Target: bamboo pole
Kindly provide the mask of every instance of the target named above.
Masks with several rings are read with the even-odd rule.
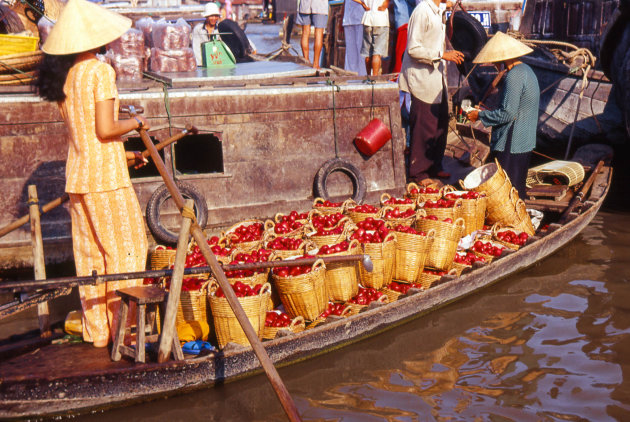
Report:
[[[176,329],[176,319],[177,307],[179,302],[184,273],[185,261],[187,246],[190,236],[190,229],[192,222],[191,218],[187,217],[183,217],[178,240],[174,265],[167,302],[166,309],[163,318],[163,325],[159,343],[158,358],[159,363],[165,362],[169,357],[173,343],[174,333]],[[192,209],[194,205],[194,200],[188,199],[185,206]]]
[[[262,344],[230,285],[220,265],[207,242],[206,236],[197,223],[193,222],[191,228],[191,232],[202,254],[208,263],[237,319],[263,368],[286,414],[291,421],[301,421],[300,416],[293,400]],[[139,129],[140,135],[145,146],[151,153],[151,157],[178,208],[181,213],[184,206],[184,200],[173,179],[169,174],[157,150],[144,129]],[[136,114],[131,108],[131,115]]]
[[[28,185],[28,198],[31,234],[33,252],[34,274],[36,280],[46,280],[46,275],[43,244],[41,230],[39,208],[37,190],[35,185]],[[47,302],[42,302],[37,304],[37,310],[41,337],[46,338],[51,337],[49,308]]]

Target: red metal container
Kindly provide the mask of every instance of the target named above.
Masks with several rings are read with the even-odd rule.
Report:
[[[389,129],[380,119],[374,118],[357,135],[354,140],[356,146],[360,152],[367,156],[371,156],[390,140],[392,136]]]

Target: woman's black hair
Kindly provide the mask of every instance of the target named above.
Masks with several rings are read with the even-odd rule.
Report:
[[[38,76],[34,84],[37,92],[43,99],[54,102],[63,101],[66,97],[63,89],[69,70],[75,62],[77,54],[65,55],[53,55],[43,54],[43,59],[40,65]]]

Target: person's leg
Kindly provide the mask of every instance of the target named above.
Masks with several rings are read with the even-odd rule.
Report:
[[[372,74],[371,72],[372,68],[371,63],[371,57],[367,56],[369,57],[365,57],[365,67],[367,75],[371,75]]]
[[[438,117],[432,104],[426,103],[411,95],[411,105],[409,122],[411,134],[410,149],[409,178],[419,181],[429,177],[428,172],[434,162],[427,157],[427,146],[433,142],[437,129],[438,121]]]
[[[301,46],[304,58],[308,61],[310,62],[309,53],[309,41],[310,29],[310,25],[302,25]]]
[[[356,72],[361,76],[366,76],[366,70],[364,65],[364,61],[361,57],[360,53],[363,37],[363,26],[359,24],[360,25],[350,25],[344,26],[344,32],[346,44],[344,69]]]
[[[382,57],[387,57],[388,53],[389,27],[373,27],[372,50],[371,54],[372,58],[372,75],[380,75],[382,72]]]
[[[321,56],[321,52],[323,47],[323,40],[324,28],[318,28],[316,27],[314,31],[315,32],[314,47],[314,53],[313,66],[315,69],[319,69],[320,65]]]
[[[373,55],[371,59],[372,73],[372,75],[380,75],[381,73],[381,56],[379,55]]]
[[[433,162],[433,169],[436,176],[442,178],[451,176],[443,171],[442,162],[447,144],[448,126],[449,115],[448,114],[448,102],[446,92],[446,87],[443,88],[442,102],[436,105],[437,107],[438,122],[434,140],[431,146],[431,153],[430,157]]]

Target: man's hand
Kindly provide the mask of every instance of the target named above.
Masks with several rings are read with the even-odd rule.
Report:
[[[365,11],[370,11],[370,9],[367,5],[367,4],[363,2],[359,3],[361,4]]]
[[[390,0],[386,0],[376,9],[379,11],[384,11],[388,9],[389,1]]]
[[[442,59],[453,62],[459,65],[460,64],[464,61],[464,55],[462,52],[455,50],[451,50],[449,51],[445,51],[442,57]]]

